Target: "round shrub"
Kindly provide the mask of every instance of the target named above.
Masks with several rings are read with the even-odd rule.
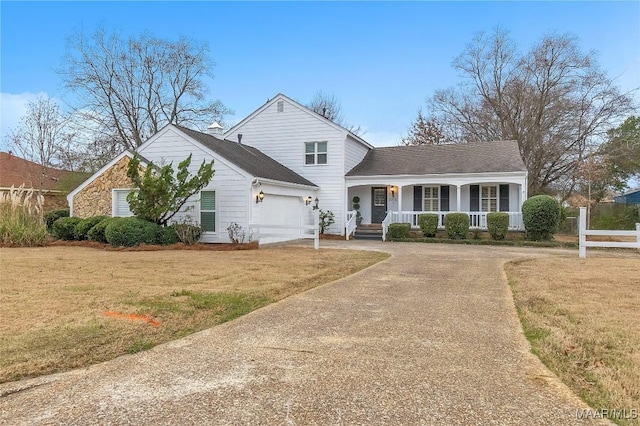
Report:
[[[438,215],[433,213],[428,213],[426,214],[420,214],[418,218],[420,228],[422,232],[425,237],[435,237],[436,235],[438,224]]]
[[[503,240],[506,236],[508,231],[509,221],[509,214],[504,212],[491,212],[487,214],[487,225],[488,231],[490,235],[493,240]]]
[[[132,247],[141,244],[155,244],[158,232],[159,225],[134,217],[128,217],[115,220],[111,220],[105,229],[105,237],[108,243],[114,246],[119,246]]]
[[[83,219],[77,224],[74,230],[75,238],[77,240],[84,240],[88,239],[88,233],[93,227],[106,218],[106,216],[96,216],[84,219]]]
[[[58,219],[62,217],[69,217],[70,213],[70,209],[59,209],[61,210],[56,210],[46,213],[44,216],[45,221],[48,232],[52,232],[53,223]]]
[[[560,205],[555,199],[547,195],[538,195],[528,199],[523,203],[522,210],[523,220],[527,238],[534,241],[545,240],[551,240],[557,229],[560,215]]]
[[[467,239],[469,231],[469,215],[465,213],[448,213],[445,217],[445,230],[447,234],[450,239]]]
[[[178,243],[180,240],[176,231],[174,225],[165,227],[161,227],[156,238],[156,243],[162,245],[169,245]]]
[[[410,233],[411,225],[408,223],[393,223],[388,226],[387,235],[387,239],[404,239],[410,237]]]
[[[105,235],[105,230],[108,224],[113,221],[121,218],[115,217],[105,217],[105,218],[92,227],[87,233],[87,239],[91,241],[99,242],[103,243],[107,243]]]
[[[53,236],[57,239],[69,241],[75,240],[75,227],[82,219],[75,217],[61,217],[54,221],[52,227],[52,232]]]

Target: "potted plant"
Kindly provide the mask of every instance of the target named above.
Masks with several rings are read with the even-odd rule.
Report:
[[[362,217],[360,211],[359,212],[360,206],[360,199],[357,195],[352,198],[352,207],[356,212],[356,222],[357,226],[360,226],[362,222]]]

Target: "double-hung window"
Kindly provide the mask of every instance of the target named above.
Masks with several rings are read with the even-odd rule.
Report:
[[[498,211],[498,195],[497,186],[481,186],[481,212],[494,212]]]
[[[327,164],[327,141],[321,142],[305,142],[305,165],[314,165]]]
[[[200,196],[200,224],[203,232],[216,232],[216,192],[208,190],[206,191],[201,191]]]
[[[439,211],[439,186],[425,186],[423,192],[424,190],[423,205],[423,211]]]

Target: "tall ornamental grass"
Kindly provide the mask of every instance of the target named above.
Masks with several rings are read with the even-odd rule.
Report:
[[[43,245],[47,239],[47,231],[43,216],[43,212],[44,198],[42,194],[35,193],[33,189],[26,189],[22,186],[15,188],[12,186],[9,191],[0,192],[0,244],[16,246],[36,246]]]

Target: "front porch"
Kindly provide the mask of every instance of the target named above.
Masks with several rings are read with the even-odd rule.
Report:
[[[459,212],[469,214],[470,229],[487,230],[487,213],[492,212],[504,212],[509,214],[509,230],[523,230],[521,207],[526,197],[526,179],[521,173],[517,176],[497,175],[486,176],[450,176],[424,177],[419,180],[415,177],[370,179],[366,183],[359,179],[347,180],[347,206],[345,232],[348,238],[355,230],[358,225],[380,224],[384,233],[390,223],[409,223],[415,229],[419,229],[419,214],[433,213],[438,215],[438,227],[443,230],[446,213]],[[354,205],[359,205],[360,216],[357,215]],[[354,204],[354,198],[360,202]]]

